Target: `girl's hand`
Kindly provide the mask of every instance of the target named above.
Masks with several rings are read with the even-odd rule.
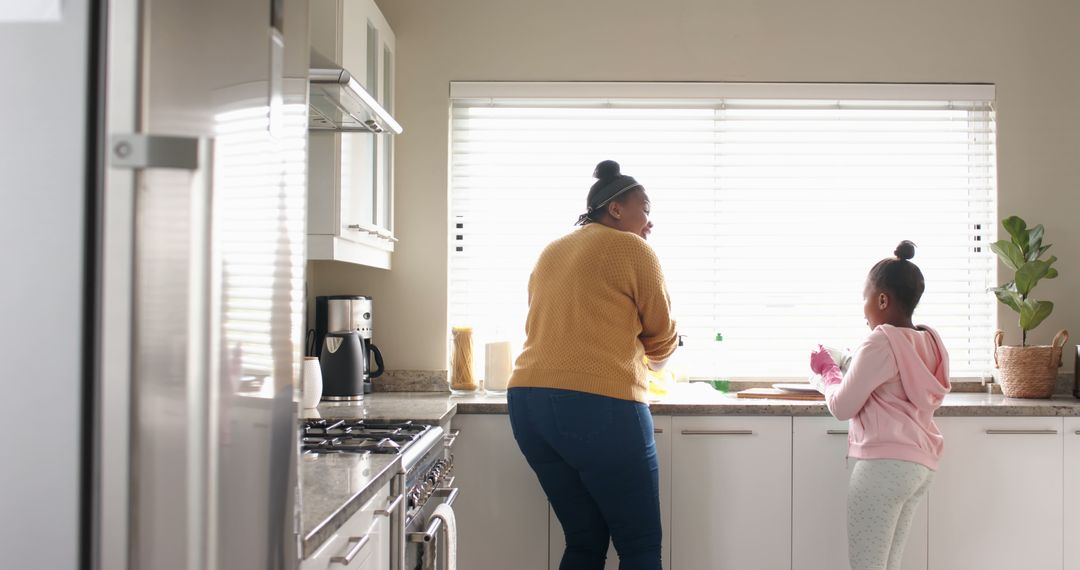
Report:
[[[813,372],[817,374],[824,374],[831,369],[840,369],[826,348],[819,344],[816,350],[811,353],[810,362],[810,366]]]

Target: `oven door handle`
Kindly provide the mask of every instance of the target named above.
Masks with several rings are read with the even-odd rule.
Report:
[[[434,541],[442,525],[442,519],[437,518],[432,521],[425,531],[408,533],[407,538],[408,542],[413,543],[429,543]],[[458,488],[450,489],[436,489],[432,494],[433,497],[446,496],[444,503],[452,506],[459,492]]]

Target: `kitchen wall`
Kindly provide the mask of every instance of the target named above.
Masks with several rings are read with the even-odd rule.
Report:
[[[1070,0],[911,0],[903,2],[880,0],[670,0],[661,4],[650,0],[380,0],[378,4],[396,32],[398,48],[396,114],[406,131],[396,141],[396,233],[400,239],[390,272],[333,263],[313,264],[309,294],[366,293],[377,299],[376,339],[392,368],[436,369],[445,366],[447,314],[447,191],[448,83],[454,80],[534,80],[834,82],[968,82],[997,84],[999,175],[999,211],[1045,225],[1062,277],[1038,285],[1037,294],[1058,304],[1054,314],[1030,336],[1045,344],[1063,326],[1080,335],[1080,177],[1075,166],[1080,154],[1080,32],[1080,3]],[[1014,314],[1002,309],[999,319],[1010,342],[1020,342]]]

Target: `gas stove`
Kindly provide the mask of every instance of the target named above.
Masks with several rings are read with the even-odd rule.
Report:
[[[391,513],[392,568],[406,570],[432,567],[436,559],[449,557],[445,541],[439,539],[441,522],[433,514],[439,505],[451,506],[458,492],[454,485],[452,447],[457,434],[454,429],[447,435],[440,426],[423,424],[408,420],[319,419],[303,421],[301,431],[301,448],[303,454],[395,454],[401,456],[400,469],[391,482],[391,493],[398,496],[387,509]]]
[[[303,421],[301,437],[301,452],[305,454],[398,454],[402,456],[402,472],[404,476],[404,493],[406,500],[406,521],[415,516],[436,491],[452,482],[453,457],[448,450],[454,438],[444,438],[444,431],[441,427],[418,423],[408,420],[314,419]]]
[[[429,431],[440,428],[408,421],[372,421],[361,419],[319,419],[305,421],[302,429],[301,453],[356,453],[399,454]]]

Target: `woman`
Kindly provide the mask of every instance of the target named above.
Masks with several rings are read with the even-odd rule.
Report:
[[[566,547],[559,570],[602,570],[610,537],[618,553],[621,570],[659,570],[661,566],[661,531],[657,459],[651,417],[646,401],[646,365],[658,370],[676,349],[677,336],[659,260],[645,240],[651,231],[649,199],[643,187],[630,176],[622,175],[616,161],[603,161],[595,169],[596,182],[587,195],[587,212],[577,220],[583,227],[547,245],[530,276],[526,340],[509,384],[508,405],[515,440],[538,478],[566,535]]]

